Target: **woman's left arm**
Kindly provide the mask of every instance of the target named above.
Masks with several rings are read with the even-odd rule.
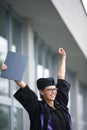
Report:
[[[63,80],[65,79],[66,65],[66,53],[63,48],[59,48],[58,53],[62,58],[61,59],[60,64],[57,75],[57,84],[58,92],[56,98],[56,99],[59,103],[63,105],[67,105],[68,103],[68,99],[69,95],[68,97],[70,85],[67,81]]]

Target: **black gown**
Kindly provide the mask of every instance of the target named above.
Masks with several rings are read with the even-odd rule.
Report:
[[[23,106],[27,111],[29,115],[30,121],[30,130],[72,130],[71,116],[70,115],[67,107],[68,101],[68,97],[70,86],[70,85],[67,81],[60,79],[59,80],[58,78],[56,87],[58,87],[58,90],[57,95],[55,101],[55,106],[57,109],[55,110],[49,106],[48,105],[44,100],[40,101],[38,99],[36,95],[28,86],[27,84],[26,87],[22,89],[20,88],[14,95],[14,96]]]

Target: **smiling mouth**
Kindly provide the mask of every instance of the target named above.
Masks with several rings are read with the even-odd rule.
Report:
[[[55,98],[55,95],[50,95],[51,98]]]

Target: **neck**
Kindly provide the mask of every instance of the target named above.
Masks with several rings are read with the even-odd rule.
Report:
[[[54,101],[46,101],[46,102],[51,108],[56,109],[54,105]]]

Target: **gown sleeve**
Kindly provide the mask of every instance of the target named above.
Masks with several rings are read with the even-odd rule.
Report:
[[[58,79],[57,81],[57,85],[55,86],[59,89],[58,90],[56,98],[56,101],[60,103],[61,105],[66,106],[67,106],[69,97],[69,95],[70,83],[65,80],[61,79]]]
[[[29,114],[31,119],[33,116],[34,114],[35,116],[35,110],[39,109],[38,108],[38,99],[36,95],[28,86],[27,84],[26,87],[22,89],[20,88],[14,95],[14,96],[22,105],[27,111]]]

